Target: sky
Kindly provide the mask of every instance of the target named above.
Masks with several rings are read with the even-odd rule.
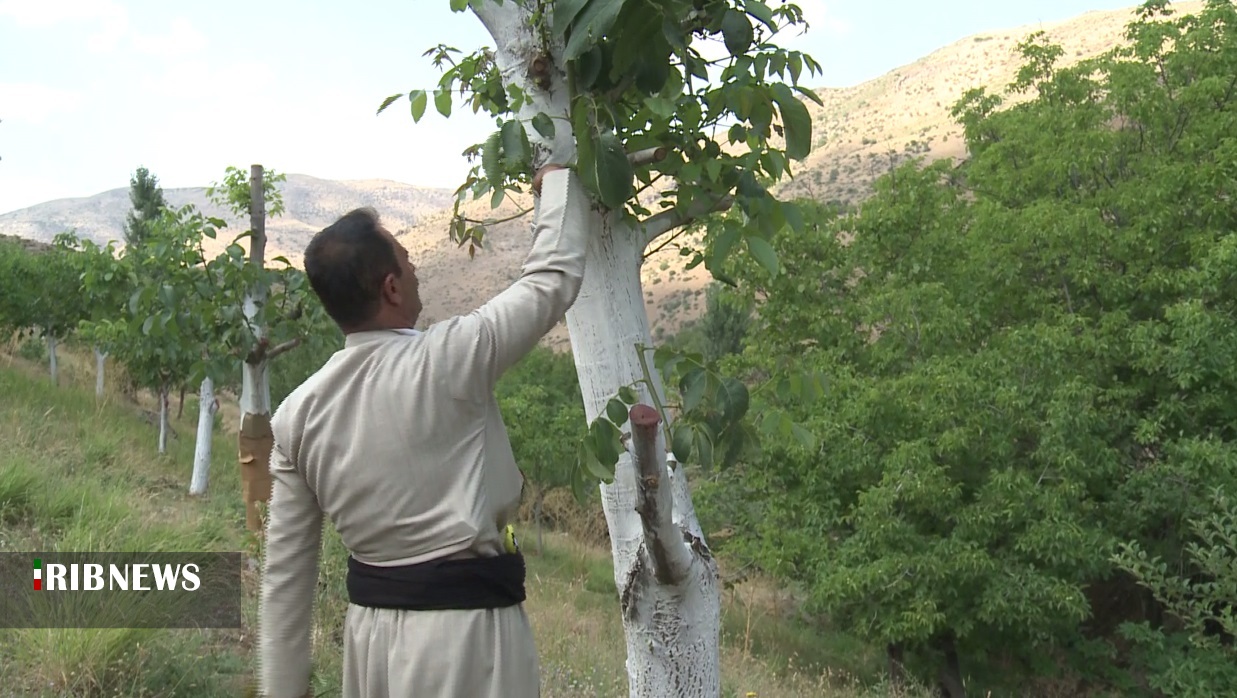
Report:
[[[222,179],[227,167],[260,163],[269,169],[330,179],[389,179],[415,185],[456,188],[470,169],[462,151],[494,130],[490,117],[465,110],[445,119],[430,107],[419,124],[413,124],[405,99],[378,116],[375,110],[386,96],[416,88],[432,89],[441,75],[423,52],[443,42],[466,52],[493,43],[473,14],[450,12],[448,0],[246,0],[216,0],[200,3],[141,0],[0,0],[0,214],[58,198],[83,197],[126,186],[136,167],[147,166],[165,188],[204,186]],[[870,80],[955,41],[979,33],[1067,19],[1089,11],[1133,8],[1134,0],[798,0],[811,29],[801,35],[787,34],[780,44],[812,55],[825,71],[808,83],[814,87],[844,87]]]

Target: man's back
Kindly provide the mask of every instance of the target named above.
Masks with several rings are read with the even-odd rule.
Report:
[[[442,323],[414,336],[386,330],[348,335],[345,347],[282,404],[272,425],[279,442],[317,496],[319,506],[339,532],[350,553],[359,561],[378,566],[410,564],[455,555],[495,555],[503,552],[501,527],[516,515],[522,483],[493,393],[461,396],[457,376],[451,376],[452,358],[462,349],[456,343],[476,341],[458,330],[458,323]]]
[[[446,320],[419,334],[402,327],[346,332],[345,348],[283,402],[272,419],[275,443],[271,458],[272,490],[261,597],[259,638],[263,694],[299,698],[309,686],[311,617],[323,523],[329,517],[350,553],[349,603],[344,636],[344,698],[403,696],[530,698],[538,693],[538,662],[523,605],[522,561],[513,585],[511,556],[504,556],[502,526],[515,516],[522,484],[492,391],[501,375],[528,352],[560,320],[578,294],[584,271],[588,201],[572,173],[549,172],[535,225],[536,235],[519,280],[474,312]],[[349,245],[347,233],[333,233],[322,246],[321,287],[347,302],[371,292],[348,275],[366,273],[366,264],[356,254],[331,267],[327,248]],[[395,314],[408,297],[416,307],[416,279],[409,274],[384,274],[381,289]],[[356,232],[357,248],[373,257],[385,244],[371,232]],[[479,582],[458,571],[476,564],[488,570]],[[471,557],[471,561],[451,561],[452,571],[439,576],[437,560]]]

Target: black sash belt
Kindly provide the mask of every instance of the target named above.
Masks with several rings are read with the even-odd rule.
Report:
[[[347,587],[350,603],[364,607],[409,610],[457,610],[501,608],[515,605],[525,601],[525,566],[522,554],[516,553],[497,556],[433,561],[412,565],[393,567],[380,567],[362,563],[349,556],[348,561]]]

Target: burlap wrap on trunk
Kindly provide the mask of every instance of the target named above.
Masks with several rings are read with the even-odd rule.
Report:
[[[247,528],[251,531],[261,533],[262,527],[257,502],[269,502],[272,484],[269,466],[270,457],[273,447],[273,434],[268,414],[243,414],[239,436],[239,455],[241,471],[242,496],[245,503]]]

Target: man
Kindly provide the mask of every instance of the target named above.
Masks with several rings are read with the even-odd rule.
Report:
[[[412,329],[422,309],[416,274],[407,252],[368,210],[353,211],[315,236],[304,253],[309,283],[346,336],[345,346],[282,403],[273,418],[272,487],[260,603],[259,635],[262,693],[276,698],[305,696],[309,687],[311,618],[324,516],[333,522],[349,552],[349,604],[344,623],[344,698],[529,698],[539,695],[538,660],[524,608],[523,558],[504,547],[504,529],[517,512],[523,479],[515,463],[493,391],[500,376],[533,348],[575,302],[583,276],[589,202],[574,172],[549,165],[534,176],[535,238],[518,281],[474,312],[438,323],[421,333]]]

